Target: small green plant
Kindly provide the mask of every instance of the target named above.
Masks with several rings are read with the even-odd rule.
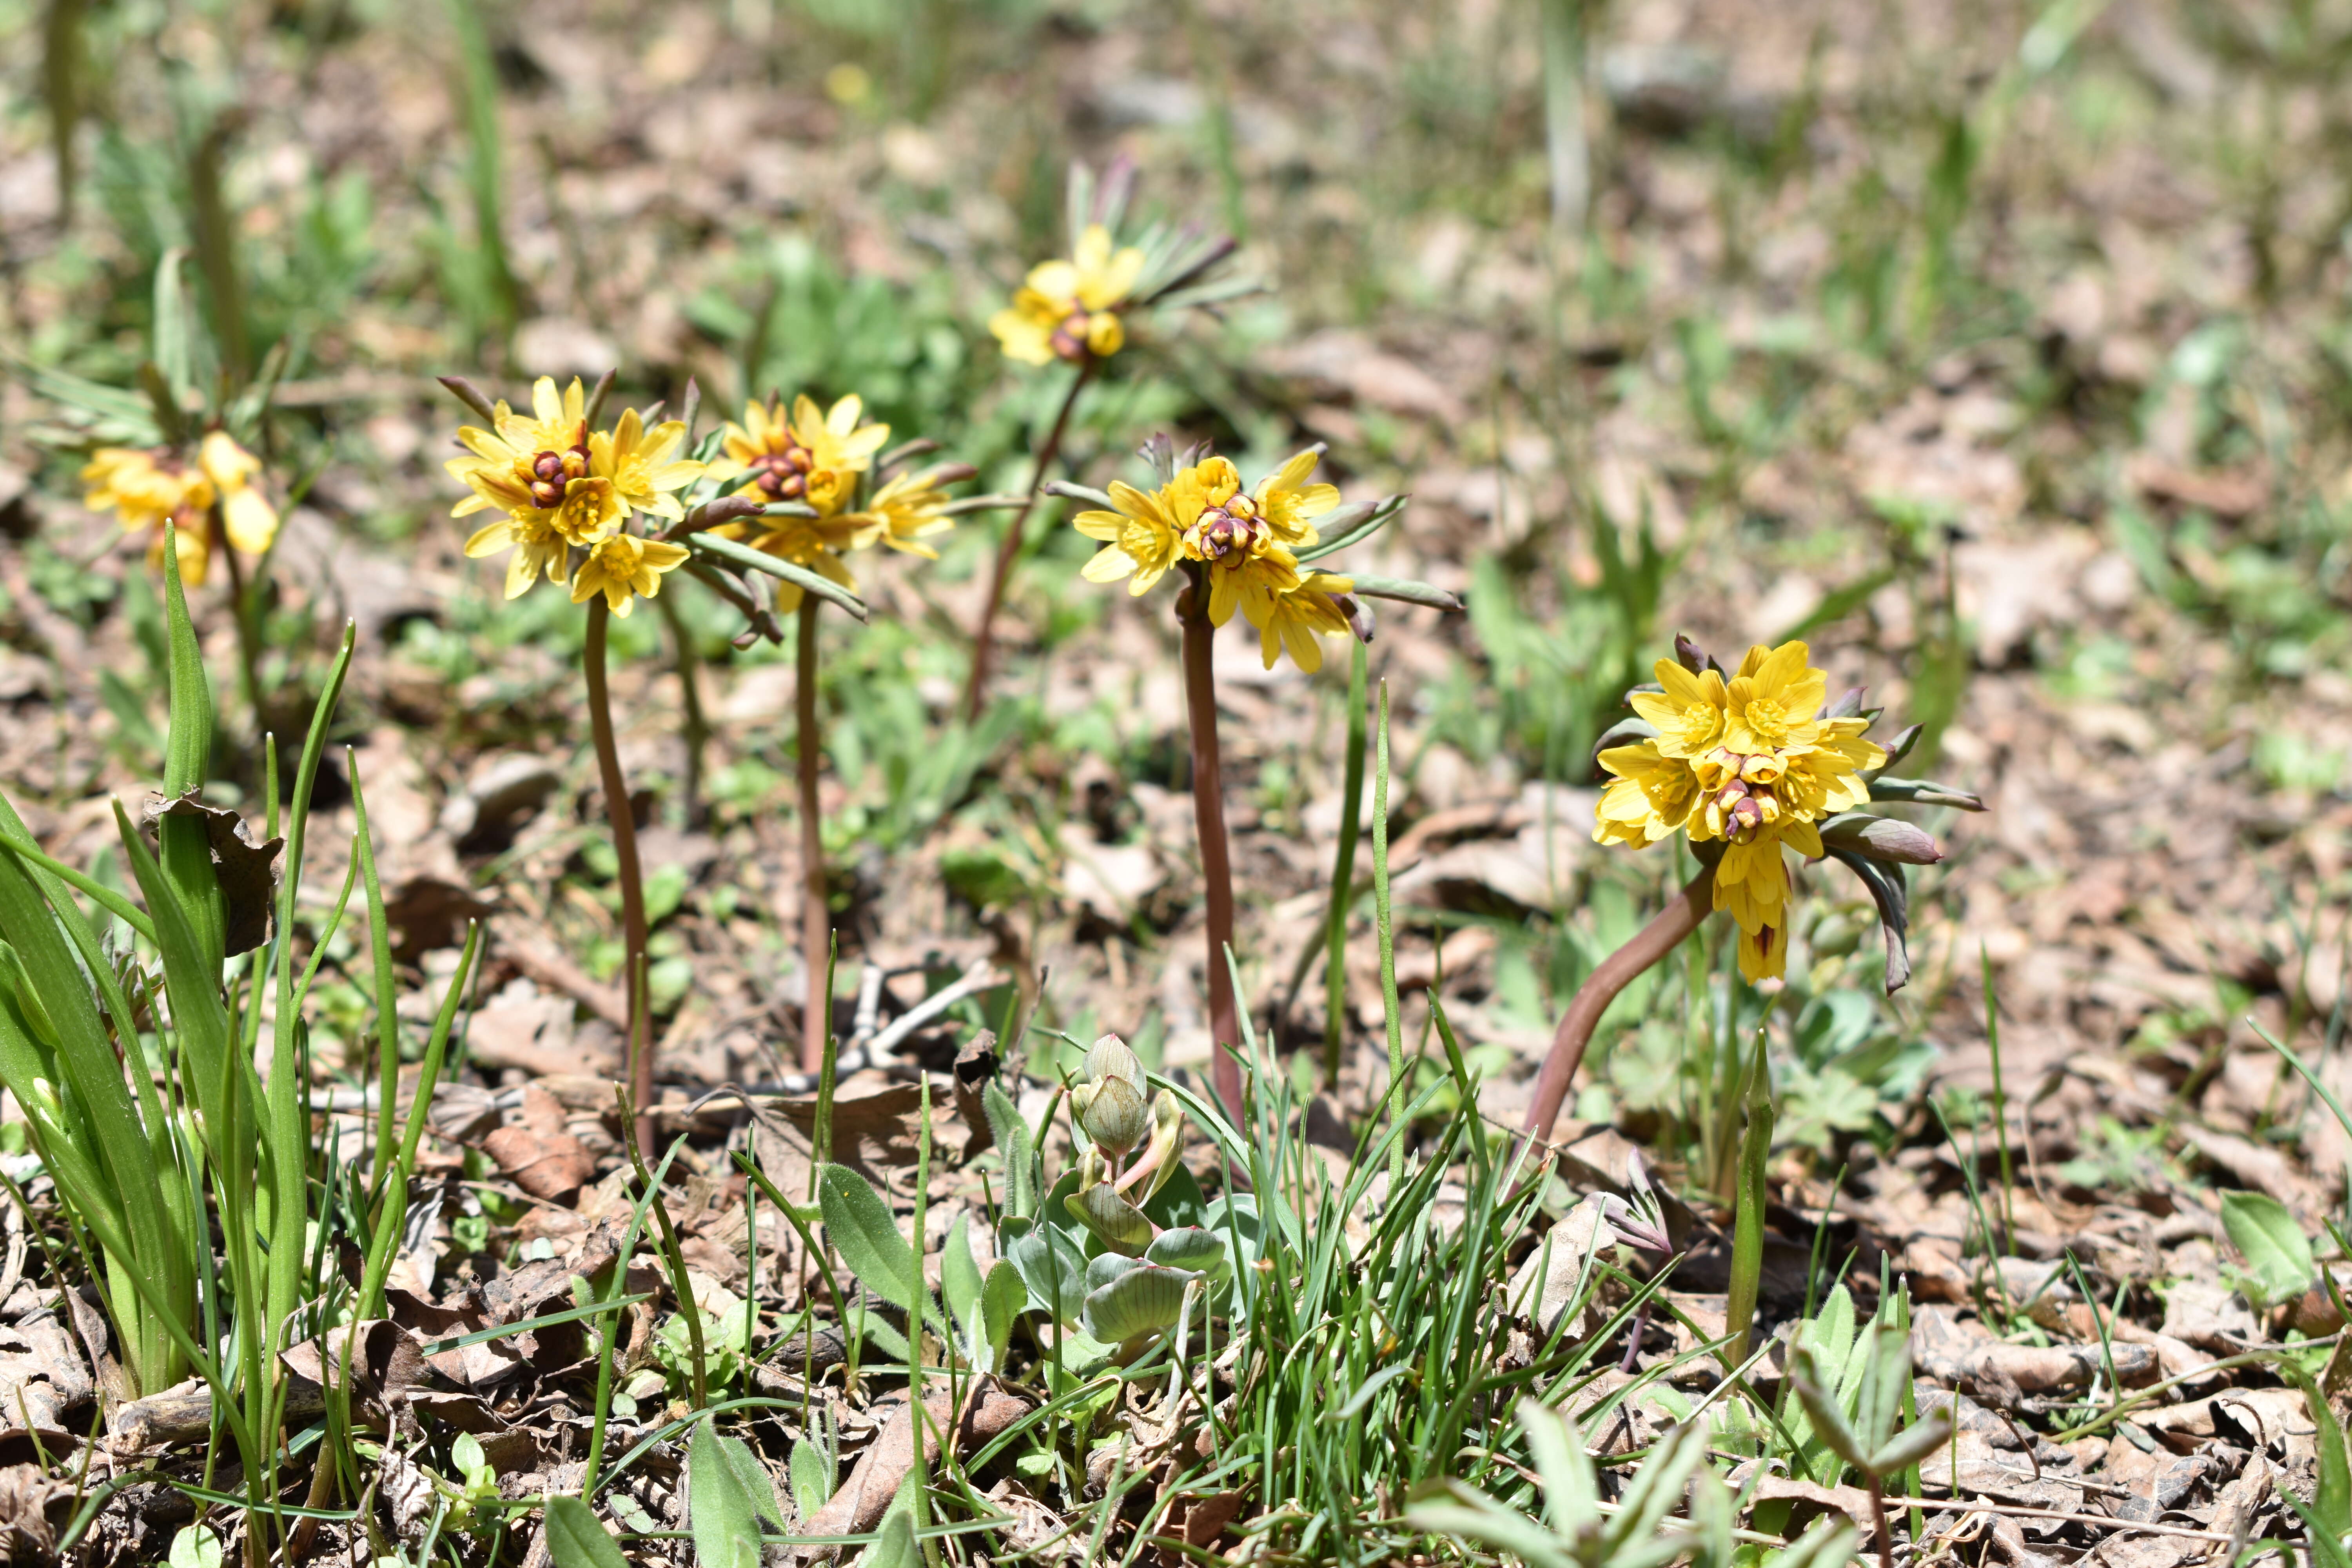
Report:
[[[1907,1317],[1899,1292],[1890,1299],[1898,1310],[1891,1318],[1884,1309],[1842,1357],[1832,1357],[1836,1343],[1825,1334],[1817,1344],[1811,1336],[1791,1352],[1790,1381],[1815,1442],[1838,1462],[1853,1469],[1870,1494],[1877,1551],[1885,1568],[1894,1568],[1893,1547],[1885,1499],[1888,1484],[1952,1439],[1954,1426],[1948,1402],[1906,1426],[1903,1422],[1913,1403]],[[1829,1465],[1825,1484],[1836,1485],[1840,1469]]]

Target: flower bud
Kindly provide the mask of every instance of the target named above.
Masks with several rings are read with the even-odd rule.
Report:
[[[1152,1120],[1149,1104],[1138,1081],[1112,1076],[1098,1082],[1078,1121],[1091,1140],[1108,1154],[1123,1156],[1145,1140],[1151,1131]]]
[[[1108,1078],[1127,1079],[1139,1089],[1145,1079],[1145,1070],[1139,1058],[1114,1034],[1102,1036],[1087,1051],[1082,1070],[1088,1080],[1097,1083]]]

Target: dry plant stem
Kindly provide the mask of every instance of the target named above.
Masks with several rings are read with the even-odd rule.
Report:
[[[653,1136],[651,1115],[653,1070],[650,1010],[645,975],[648,927],[631,800],[618,756],[606,674],[606,648],[610,610],[601,596],[590,602],[583,661],[593,740],[618,867],[624,933],[624,965],[627,982],[627,1069],[633,1104],[637,1108],[634,1136],[641,1152],[650,1154]]]
[[[821,603],[814,595],[804,595],[798,612],[795,698],[797,768],[803,884],[803,960],[807,989],[803,1018],[801,1068],[806,1074],[822,1070],[825,1041],[830,1032],[828,973],[831,960],[831,933],[818,789],[821,764],[817,702],[817,616]]]
[[[1091,358],[1079,365],[1045,443],[1038,449],[1025,496],[1008,525],[998,550],[989,592],[976,631],[973,655],[963,707],[966,723],[976,722],[984,704],[985,688],[992,655],[994,624],[1012,570],[1020,554],[1028,519],[1036,505],[1040,488],[1056,458],[1076,402],[1095,366]]]
[[[1710,863],[1700,870],[1649,924],[1599,965],[1572,997],[1541,1068],[1525,1128],[1529,1142],[1548,1141],[1591,1037],[1604,1011],[1628,984],[1660,961],[1698,927],[1711,911],[1711,891],[1715,868]]]
[[[1233,942],[1234,916],[1229,850],[1223,809],[1222,779],[1212,658],[1214,627],[1207,614],[1205,582],[1197,564],[1186,563],[1192,580],[1176,605],[1181,626],[1183,671],[1191,740],[1192,786],[1206,900],[1207,984],[1209,989],[1213,1080],[1220,1103],[1237,1126],[1242,1119],[1242,1084],[1237,1053],[1240,1043],[1237,1005],[1227,952]]]

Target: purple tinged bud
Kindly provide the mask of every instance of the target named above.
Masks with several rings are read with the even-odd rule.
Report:
[[[1938,864],[1944,855],[1930,835],[1909,821],[1845,813],[1822,824],[1820,831],[1824,846],[1878,860],[1917,865]]]
[[[1676,634],[1674,646],[1677,661],[1693,675],[1703,673],[1711,662],[1707,655],[1687,635]]]

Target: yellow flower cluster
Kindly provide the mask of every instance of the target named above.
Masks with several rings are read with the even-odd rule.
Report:
[[[614,615],[627,616],[636,597],[656,595],[661,576],[686,561],[688,552],[679,545],[626,531],[635,513],[677,522],[685,514],[676,492],[702,475],[703,465],[674,457],[688,430],[675,419],[647,429],[636,410],[626,410],[611,431],[590,430],[581,381],[559,394],[552,377],[535,383],[532,413],[525,417],[499,401],[491,429],[464,426],[458,436],[471,455],[452,459],[445,466],[472,491],[451,513],[459,518],[491,510],[503,514],[467,540],[467,556],[476,559],[512,549],[505,583],[508,598],[518,597],[541,579],[568,584],[575,604],[603,595]]]
[[[1244,490],[1233,462],[1215,455],[1178,470],[1170,481],[1150,494],[1115,480],[1108,490],[1116,510],[1084,510],[1073,521],[1079,532],[1106,544],[1081,570],[1087,579],[1102,584],[1127,580],[1130,594],[1140,595],[1179,563],[1191,563],[1208,589],[1208,618],[1222,627],[1238,608],[1261,636],[1262,659],[1268,669],[1286,649],[1298,667],[1312,673],[1322,666],[1318,636],[1349,632],[1349,619],[1331,596],[1353,592],[1351,578],[1302,569],[1297,552],[1319,542],[1314,521],[1333,510],[1339,499],[1334,485],[1306,482],[1318,460],[1315,451],[1299,452],[1252,490]]]
[[[763,502],[800,501],[813,509],[816,517],[765,517],[713,530],[723,536],[746,540],[755,549],[814,571],[854,593],[857,585],[842,557],[877,543],[934,560],[938,552],[925,541],[954,528],[943,486],[951,476],[948,468],[893,476],[860,501],[861,488],[890,436],[888,425],[865,422],[862,399],[846,395],[824,412],[805,395],[795,398],[788,418],[783,405],[747,404],[743,423],[726,425],[722,458],[711,465],[710,475],[720,481],[742,480],[731,494]],[[781,581],[774,591],[778,610],[788,612],[800,606],[803,589]]]
[[[1111,357],[1125,344],[1125,329],[1117,311],[1132,294],[1145,267],[1145,252],[1132,246],[1115,249],[1112,236],[1105,225],[1091,224],[1083,231],[1071,259],[1051,259],[1034,268],[1011,306],[993,316],[990,327],[1008,358],[1041,366],[1058,358],[1076,364]]]
[[[177,560],[184,581],[199,584],[206,578],[213,542],[209,515],[216,505],[229,546],[255,556],[268,551],[278,528],[278,514],[256,484],[263,464],[218,429],[205,436],[191,463],[168,451],[118,447],[99,448],[82,470],[86,505],[94,510],[117,512],[126,531],[150,533],[150,564],[160,564],[166,524],[176,524]]]
[[[1601,752],[1599,762],[1614,778],[1598,806],[1595,839],[1643,847],[1683,830],[1694,843],[1722,842],[1713,884],[1714,909],[1730,911],[1739,929],[1740,970],[1750,981],[1784,973],[1787,877],[1784,847],[1814,859],[1826,853],[1815,823],[1871,800],[1865,773],[1885,765],[1885,752],[1863,736],[1868,719],[1821,717],[1828,695],[1825,673],[1810,666],[1807,644],[1794,640],[1774,648],[1754,646],[1728,681],[1715,667],[1696,672],[1669,658],[1654,667],[1660,691],[1633,693],[1630,702],[1656,736]]]

